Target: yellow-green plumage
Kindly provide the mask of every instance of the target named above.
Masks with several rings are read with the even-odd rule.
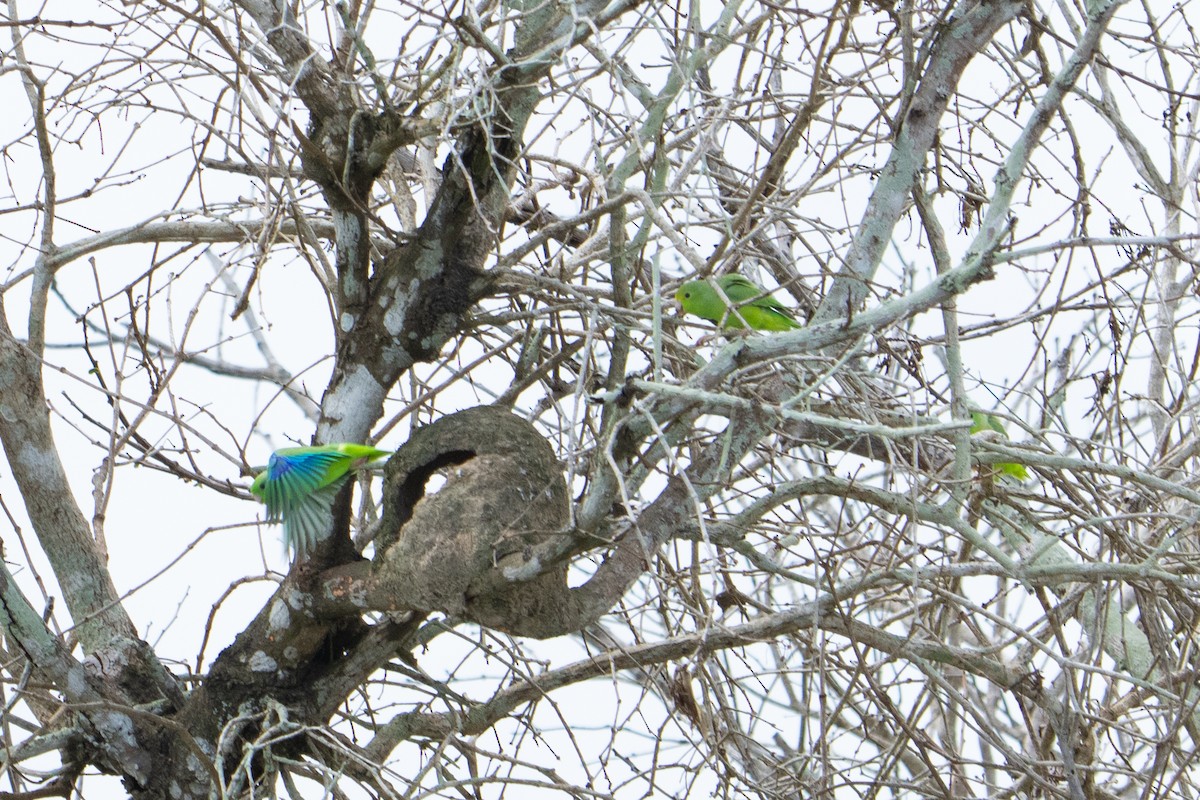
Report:
[[[747,328],[769,331],[785,331],[800,328],[800,324],[793,317],[791,311],[760,287],[740,274],[730,273],[715,279],[715,284],[721,289],[720,294],[710,281],[695,280],[684,283],[676,292],[675,298],[685,312],[713,322],[726,329]],[[734,305],[731,310],[725,298]]]
[[[391,453],[370,446],[346,443],[319,446],[285,448],[272,453],[267,467],[255,479],[249,490],[267,506],[267,522],[283,522],[286,546],[298,557],[306,555],[328,534],[332,520],[332,504],[351,472]]]
[[[993,431],[1008,439],[1007,434],[1003,425],[997,417],[989,413],[978,410],[971,410],[972,424],[969,432],[973,434],[985,431]],[[1021,481],[1025,481],[1029,476],[1027,469],[1022,464],[1011,462],[1001,462],[994,465],[997,470]]]

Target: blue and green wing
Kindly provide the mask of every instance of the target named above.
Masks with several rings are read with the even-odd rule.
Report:
[[[268,521],[275,522],[285,519],[309,496],[330,482],[330,474],[338,463],[347,457],[334,450],[307,448],[291,448],[277,451],[271,455],[265,475],[261,481],[259,495],[266,506]]]
[[[297,556],[304,556],[328,535],[332,514],[332,505],[337,495],[348,479],[348,473],[390,453],[366,445],[332,444],[323,446],[287,448],[272,453],[267,466],[254,480],[250,491],[266,505],[268,523],[283,522],[285,544]]]
[[[314,549],[318,543],[328,536],[332,520],[332,505],[338,493],[350,477],[345,475],[301,498],[291,506],[283,516],[283,526],[284,540],[288,549],[298,558],[304,557]]]

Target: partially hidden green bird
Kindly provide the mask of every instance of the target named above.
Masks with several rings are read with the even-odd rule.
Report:
[[[282,522],[285,542],[297,559],[312,551],[320,540],[328,535],[331,522],[333,501],[351,473],[392,453],[369,446],[349,443],[338,443],[318,446],[283,448],[271,455],[267,466],[258,474],[249,490],[266,505],[268,523]]]
[[[724,295],[724,299],[709,280],[695,280],[687,282],[680,286],[675,295],[675,299],[685,312],[713,322],[726,329],[742,329],[748,327],[755,330],[774,331],[785,331],[803,327],[795,319],[789,309],[752,281],[740,274],[730,273],[715,279],[716,284]],[[731,310],[725,298],[734,305]]]
[[[971,434],[987,431],[993,431],[1008,439],[1007,432],[1000,420],[993,414],[977,409],[971,409],[972,424],[970,430]],[[996,469],[1003,473],[1015,478],[1019,481],[1028,480],[1029,474],[1025,466],[1019,463],[1009,462],[1001,462],[994,465]]]

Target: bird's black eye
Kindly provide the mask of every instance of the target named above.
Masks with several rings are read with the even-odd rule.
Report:
[[[683,295],[685,299],[688,298],[690,298],[691,294],[690,292],[684,292]]]

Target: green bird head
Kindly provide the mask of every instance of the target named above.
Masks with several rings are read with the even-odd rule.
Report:
[[[266,467],[259,467],[254,469],[258,472],[250,487],[250,492],[257,497],[260,501],[264,501],[263,487],[267,478]]]

